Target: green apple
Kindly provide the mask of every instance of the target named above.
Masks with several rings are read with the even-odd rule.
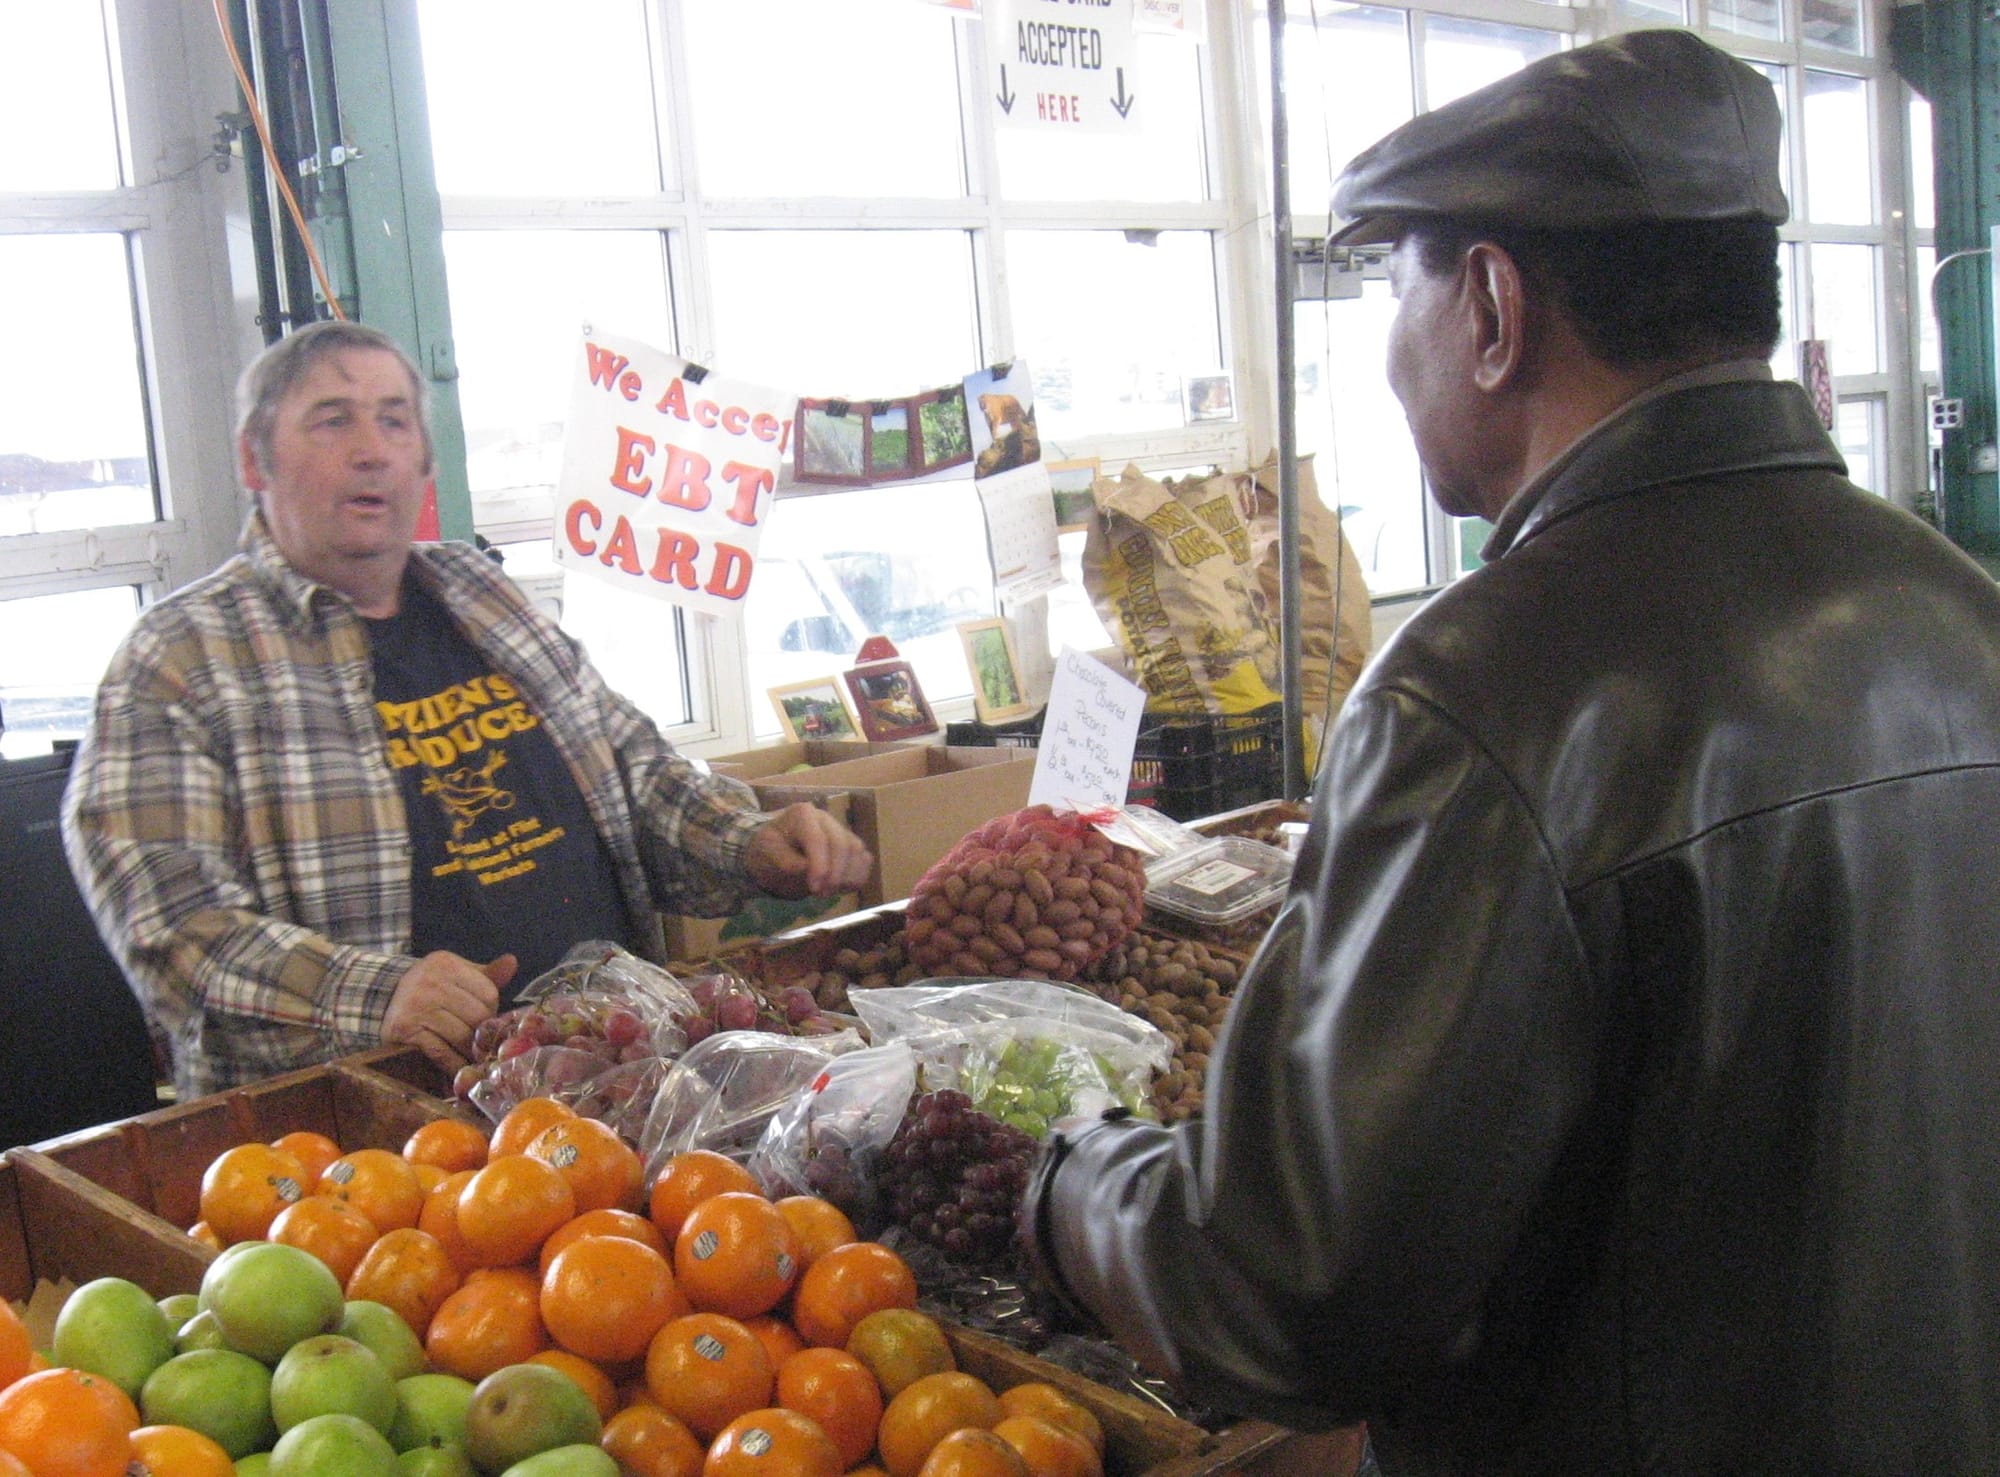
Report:
[[[216,1441],[236,1460],[269,1449],[279,1434],[270,1411],[271,1371],[259,1361],[232,1350],[211,1347],[176,1355],[153,1372],[141,1390],[139,1404],[146,1424],[189,1426]]]
[[[211,1263],[203,1279],[200,1297],[204,1309],[214,1313],[227,1346],[274,1365],[295,1342],[336,1329],[344,1311],[344,1297],[339,1280],[319,1258],[288,1244],[257,1241],[236,1243]]]
[[[280,1437],[271,1454],[268,1477],[402,1477],[402,1469],[385,1436],[366,1421],[351,1415],[331,1413],[307,1418]]]
[[[397,1385],[371,1348],[338,1334],[322,1334],[299,1341],[286,1351],[273,1372],[270,1399],[272,1413],[281,1434],[312,1417],[335,1412],[360,1417],[386,1436],[397,1414]]]
[[[199,1299],[196,1293],[176,1293],[158,1299],[158,1303],[170,1326],[177,1330],[199,1311]]]
[[[411,1375],[396,1382],[398,1413],[388,1433],[392,1446],[401,1454],[422,1447],[465,1447],[467,1413],[477,1387],[471,1382],[453,1374],[440,1372]]]
[[[620,1477],[619,1463],[595,1444],[577,1443],[553,1448],[524,1459],[505,1469],[501,1477]]]
[[[202,1349],[220,1349],[226,1347],[220,1324],[211,1310],[201,1310],[181,1326],[175,1340],[175,1349],[179,1354]]]
[[[418,1447],[399,1454],[398,1461],[406,1477],[479,1477],[479,1473],[461,1448],[450,1445],[433,1447]]]
[[[237,1459],[234,1463],[235,1477],[268,1477],[272,1455],[267,1451],[261,1451]]]
[[[466,1415],[466,1451],[478,1468],[495,1474],[539,1452],[576,1443],[595,1443],[601,1435],[601,1420],[589,1396],[568,1376],[545,1364],[523,1363],[502,1367],[478,1383]]]
[[[399,1381],[428,1369],[428,1361],[421,1341],[402,1317],[387,1305],[369,1300],[348,1300],[336,1332],[366,1345],[380,1358],[394,1380]]]
[[[78,1286],[63,1303],[54,1326],[51,1354],[54,1364],[94,1373],[113,1382],[135,1400],[148,1375],[174,1355],[175,1330],[153,1296],[137,1284],[119,1277],[102,1277]]]

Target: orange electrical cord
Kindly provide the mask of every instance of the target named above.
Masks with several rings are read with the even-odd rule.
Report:
[[[283,198],[298,232],[323,297],[337,320],[346,318],[287,176],[287,171],[278,159],[257,93],[244,67],[224,10],[224,0],[213,0],[213,9],[223,42],[263,149],[271,174]]]

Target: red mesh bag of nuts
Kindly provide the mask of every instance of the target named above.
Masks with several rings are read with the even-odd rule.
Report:
[[[1141,917],[1145,882],[1142,857],[1135,849],[1114,843],[1079,814],[1039,804],[989,821],[966,836],[918,880],[906,911],[905,948],[911,961],[930,974],[1017,976],[1069,981],[1128,936]]]

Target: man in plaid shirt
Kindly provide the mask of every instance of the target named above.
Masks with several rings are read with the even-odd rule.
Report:
[[[433,455],[422,378],[390,337],[365,326],[335,321],[308,326],[268,349],[243,375],[238,448],[242,479],[257,501],[235,558],[144,612],[109,667],[64,803],[67,852],[99,927],[172,1054],[177,1089],[191,1097],[384,1043],[416,1044],[448,1071],[465,1062],[474,1027],[498,1008],[509,985],[550,967],[573,942],[606,937],[658,957],[658,910],[720,916],[753,890],[781,896],[836,895],[865,881],[873,859],[852,832],[809,805],[764,814],[746,785],[696,770],[485,557],[467,545],[413,543]]]

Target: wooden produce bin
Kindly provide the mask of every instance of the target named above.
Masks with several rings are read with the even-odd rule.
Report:
[[[216,1155],[240,1142],[268,1141],[294,1129],[323,1132],[346,1148],[399,1148],[417,1126],[444,1115],[484,1122],[447,1097],[447,1079],[414,1048],[385,1048],[21,1148],[0,1155],[0,1291],[25,1301],[39,1281],[80,1283],[105,1274],[127,1277],[158,1295],[195,1290],[216,1253],[184,1232],[198,1217],[201,1174]],[[1352,1468],[1321,1463],[1267,1465],[1300,1439],[1275,1426],[1252,1421],[1215,1435],[1136,1396],[1107,1388],[976,1331],[945,1325],[960,1367],[999,1389],[1030,1381],[1053,1383],[1090,1408],[1106,1430],[1108,1477],[1271,1477],[1310,1470],[1336,1477]],[[901,917],[863,917],[855,924],[894,931]]]

